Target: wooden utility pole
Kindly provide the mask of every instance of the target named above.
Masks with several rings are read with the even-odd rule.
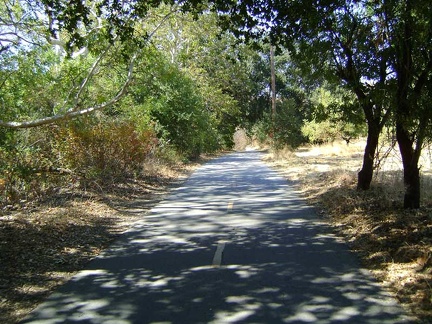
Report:
[[[276,114],[276,85],[275,68],[274,51],[274,47],[272,44],[270,47],[270,58],[271,78],[271,106],[272,118],[274,121]]]

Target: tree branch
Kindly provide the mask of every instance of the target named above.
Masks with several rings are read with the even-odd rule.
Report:
[[[93,64],[89,72],[86,77],[83,81],[75,97],[74,102],[74,108],[76,108],[79,104],[79,100],[81,96],[82,93],[86,87],[91,78],[94,76],[96,69],[99,65],[103,57],[107,54],[109,50],[112,46],[112,44],[109,44],[106,48],[99,56]]]
[[[0,120],[0,126],[9,128],[14,129],[18,129],[35,127],[54,123],[59,121],[66,120],[76,117],[86,115],[98,110],[100,110],[111,106],[118,102],[127,92],[127,88],[132,81],[133,75],[134,64],[138,54],[137,52],[132,58],[129,64],[128,71],[127,79],[118,92],[113,98],[106,102],[99,105],[96,105],[85,109],[77,110],[76,107],[69,109],[66,113],[38,119],[29,121],[19,122],[9,122]]]
[[[74,99],[73,107],[69,108],[65,113],[58,114],[51,116],[28,121],[23,121],[21,122],[0,120],[0,127],[4,127],[14,129],[19,129],[36,127],[46,125],[65,120],[68,120],[80,116],[87,115],[91,113],[111,106],[117,103],[127,93],[127,89],[133,78],[134,65],[140,51],[137,51],[132,57],[130,61],[126,80],[115,96],[104,103],[83,109],[79,109],[79,104],[78,102],[81,95],[94,73],[102,58],[109,51],[110,45],[98,58],[92,66],[87,76],[83,81]],[[170,12],[159,22],[152,32],[148,34],[147,41],[149,41],[163,24],[172,14],[178,10],[178,6],[174,6]],[[61,40],[52,37],[49,40],[50,44],[62,46]]]

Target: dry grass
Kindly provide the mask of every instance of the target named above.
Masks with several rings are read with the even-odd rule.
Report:
[[[304,147],[293,152],[271,153],[266,157],[291,180],[297,180],[302,193],[335,228],[361,257],[365,266],[370,269],[381,282],[392,290],[401,303],[424,323],[432,323],[432,201],[431,166],[428,149],[422,159],[422,183],[423,189],[422,208],[418,210],[406,210],[402,209],[403,191],[402,174],[399,156],[395,150],[391,150],[375,176],[371,190],[367,191],[356,191],[357,173],[361,166],[364,142],[360,141],[349,146],[342,143],[318,147]],[[388,149],[383,147],[383,151]]]
[[[168,166],[153,161],[144,167],[146,176],[113,183],[95,183],[84,186],[67,188],[37,204],[24,206],[16,211],[8,211],[0,214],[0,323],[16,323],[55,289],[62,284],[133,224],[137,217],[141,217],[155,204],[163,198],[169,187],[193,170],[197,165]],[[290,179],[299,180],[302,192],[318,209],[345,237],[354,250],[362,256],[364,263],[383,283],[391,288],[402,303],[408,307],[424,322],[432,322],[431,290],[432,268],[432,195],[429,160],[426,154],[423,163],[423,208],[416,211],[404,211],[401,207],[402,192],[401,173],[398,168],[397,157],[389,156],[388,162],[382,165],[370,192],[355,191],[356,175],[361,163],[363,143],[359,142],[349,146],[339,145],[301,148],[294,152],[286,149],[268,156]]]
[[[137,220],[148,212],[167,193],[168,189],[187,176],[199,163],[185,165],[169,166],[156,161],[152,161],[144,166],[145,176],[113,182],[94,182],[83,185],[76,184],[64,189],[40,202],[24,205],[14,211],[4,210],[0,215],[0,323],[17,323],[56,288],[68,280],[90,260],[96,256]]]

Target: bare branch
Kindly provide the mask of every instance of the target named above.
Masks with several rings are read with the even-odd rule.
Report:
[[[69,108],[66,112],[47,117],[37,119],[28,121],[16,122],[18,121],[8,121],[0,120],[0,127],[4,127],[14,129],[19,129],[36,127],[51,124],[57,122],[71,119],[75,117],[86,115],[91,113],[111,106],[120,101],[123,96],[127,93],[127,89],[133,78],[134,64],[141,50],[137,51],[132,57],[129,63],[127,76],[125,81],[115,96],[109,100],[101,104],[92,106],[84,109],[80,109],[79,104],[79,100],[83,91],[87,87],[88,83],[94,75],[96,70],[102,59],[109,50],[111,46],[108,46],[105,51],[101,54],[93,64],[88,74],[81,84],[77,94],[75,95],[73,107]],[[177,12],[178,6],[174,6],[171,10],[154,28],[152,32],[148,34],[147,40],[148,42],[157,31],[176,10]],[[53,45],[59,46],[63,48],[64,43],[60,40],[55,38],[50,38],[48,41]]]
[[[112,46],[110,43],[107,47],[100,55],[93,64],[88,74],[84,80],[83,81],[75,97],[74,104],[75,108],[78,106],[80,97],[82,93],[93,76],[103,57],[107,54],[109,50]]]
[[[118,102],[126,93],[127,89],[133,78],[133,74],[134,64],[138,54],[136,53],[132,58],[129,63],[127,79],[118,92],[113,98],[106,102],[99,105],[96,105],[85,109],[77,110],[77,107],[69,109],[66,113],[38,119],[29,121],[19,122],[9,122],[0,120],[0,126],[9,128],[14,129],[18,129],[35,127],[54,123],[60,121],[67,120],[72,118],[89,114],[95,111],[103,109],[111,106]]]

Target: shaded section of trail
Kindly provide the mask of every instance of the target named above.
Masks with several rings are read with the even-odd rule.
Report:
[[[107,251],[89,264],[88,268],[77,275],[31,314],[24,322],[29,323],[308,323],[400,323],[409,321],[398,304],[361,268],[357,259],[332,233],[331,229],[318,219],[313,209],[306,204],[286,181],[260,161],[261,154],[256,151],[226,155],[203,166],[165,200],[140,221]],[[216,257],[220,266],[212,265],[215,254],[223,250],[223,254]]]

